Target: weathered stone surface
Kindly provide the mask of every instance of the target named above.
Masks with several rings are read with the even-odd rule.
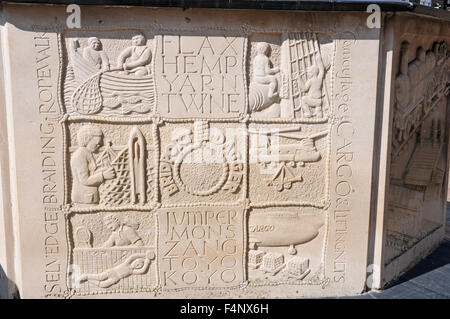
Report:
[[[386,44],[387,52],[393,54],[391,75],[391,90],[388,94],[390,123],[392,128],[390,143],[386,144],[387,154],[386,185],[379,198],[385,200],[383,207],[384,211],[378,218],[383,221],[383,237],[382,258],[379,262],[381,278],[378,284],[382,286],[416,263],[438,245],[442,241],[445,231],[445,218],[447,191],[448,152],[449,98],[449,60],[448,41],[450,34],[448,26],[435,21],[422,18],[413,19],[406,16],[400,16],[389,20],[385,30],[392,31],[392,37],[387,39]]]
[[[25,298],[134,297],[138,298],[283,297],[355,295],[364,291],[369,274],[374,288],[383,286],[442,240],[447,179],[448,109],[448,54],[449,28],[437,21],[405,14],[386,18],[383,29],[366,27],[367,13],[291,12],[82,7],[82,28],[67,28],[65,7],[3,4],[1,38],[4,96],[0,94],[1,168],[2,206],[0,242],[0,264]]]

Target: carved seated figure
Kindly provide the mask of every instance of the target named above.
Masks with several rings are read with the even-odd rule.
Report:
[[[315,115],[318,117],[323,117],[322,106],[322,97],[323,99],[322,89],[325,71],[323,63],[320,55],[316,58],[317,65],[313,65],[308,68],[308,72],[309,76],[306,82],[303,82],[300,77],[298,78],[300,86],[302,93],[308,93],[302,97],[302,104],[301,108],[303,112],[303,116],[306,118],[309,118],[313,116],[311,109],[315,108]]]
[[[96,153],[102,144],[103,137],[103,133],[101,129],[93,125],[85,125],[80,128],[77,135],[77,139],[79,146],[77,150],[73,154],[70,162],[73,182],[72,187],[72,202],[82,204],[99,204],[99,194],[98,187],[106,180],[112,179],[116,176],[113,167],[101,170],[98,169],[93,154]]]
[[[146,46],[147,39],[144,35],[139,33],[132,37],[132,41],[133,45],[129,47],[122,51],[118,58],[117,65],[117,69],[125,71],[127,74],[131,73],[137,76],[145,76],[150,74],[151,72],[149,65],[151,61],[152,57],[152,53],[150,48]]]
[[[253,80],[257,83],[269,86],[268,98],[272,99],[278,96],[277,88],[278,84],[277,78],[273,76],[279,72],[279,68],[271,68],[271,63],[269,58],[270,52],[270,47],[266,42],[262,42],[257,44],[257,54],[254,59],[253,66]]]
[[[270,54],[270,45],[264,41],[257,44],[257,54],[253,61],[253,81],[250,86],[250,105],[252,111],[260,111],[274,103],[279,98],[278,87],[278,81],[275,75],[280,72],[279,68],[271,66],[271,62],[269,58]]]

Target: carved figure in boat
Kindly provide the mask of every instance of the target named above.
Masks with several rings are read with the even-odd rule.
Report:
[[[136,113],[141,114],[149,113],[153,108],[155,92],[154,79],[150,71],[151,51],[146,45],[145,35],[139,34],[133,37],[133,45],[123,50],[118,59],[118,64],[115,68],[110,66],[108,56],[102,49],[102,42],[97,38],[88,38],[89,46],[81,49],[78,40],[73,40],[70,46],[70,63],[66,77],[65,100],[69,105],[70,112],[85,115],[89,115],[101,113],[105,115],[124,115]]]
[[[122,51],[118,58],[117,64],[117,68],[124,71],[125,74],[134,74],[137,76],[145,76],[151,74],[151,70],[149,66],[152,57],[152,53],[149,47],[146,46],[147,39],[145,37],[141,32],[133,36],[132,41],[133,45],[129,47]]]

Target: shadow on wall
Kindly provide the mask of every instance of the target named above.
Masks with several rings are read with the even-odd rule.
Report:
[[[0,263],[0,299],[9,299],[7,298],[16,299],[20,299],[20,294],[18,290],[17,286],[13,281],[8,278],[1,265]]]
[[[447,206],[449,204],[450,200],[450,178],[449,181],[447,195]]]
[[[450,262],[450,241],[444,239],[444,242],[431,254],[403,275],[397,280],[390,285],[385,288],[386,289],[413,279],[438,269],[443,270]]]
[[[413,279],[417,277],[421,276],[434,270],[442,268],[447,266],[450,262],[450,240],[447,238],[450,238],[450,228],[448,227],[450,224],[450,202],[447,202],[446,223],[446,233],[444,241],[441,244],[435,251],[408,271],[397,280],[390,285],[385,288],[386,289],[391,287]]]

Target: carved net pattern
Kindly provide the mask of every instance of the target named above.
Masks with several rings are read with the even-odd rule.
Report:
[[[74,264],[79,266],[81,274],[99,274],[109,270],[122,263],[129,255],[146,253],[148,250],[153,251],[154,247],[115,247],[113,248],[100,248],[74,249],[73,254]],[[155,285],[155,278],[153,278],[152,271],[148,271],[143,274],[134,274],[124,278],[122,278],[116,283],[109,287],[101,288],[94,283],[87,281],[80,284],[79,286],[75,288],[77,292],[89,292],[101,290],[113,290],[117,289],[124,290],[138,289],[140,288],[151,287]]]
[[[308,269],[309,265],[309,259],[304,259],[300,257],[294,257],[287,262],[287,270],[291,273],[297,275],[301,275]]]
[[[111,206],[121,205],[130,203],[131,189],[131,182],[128,155],[128,149],[124,149],[111,163],[111,164],[114,169],[116,174],[116,178],[107,181],[101,186],[100,193],[100,204]]]
[[[259,265],[262,261],[265,254],[265,252],[263,251],[254,250],[250,250],[248,256],[248,260],[249,264]]]
[[[93,114],[99,112],[102,106],[103,99],[100,92],[99,82],[100,80],[100,74],[96,74],[83,83],[81,86],[76,89],[72,96],[72,108],[82,114]]]
[[[282,266],[284,262],[284,258],[282,254],[276,253],[267,253],[263,258],[263,265],[265,269],[273,271],[277,269],[278,267]]]

